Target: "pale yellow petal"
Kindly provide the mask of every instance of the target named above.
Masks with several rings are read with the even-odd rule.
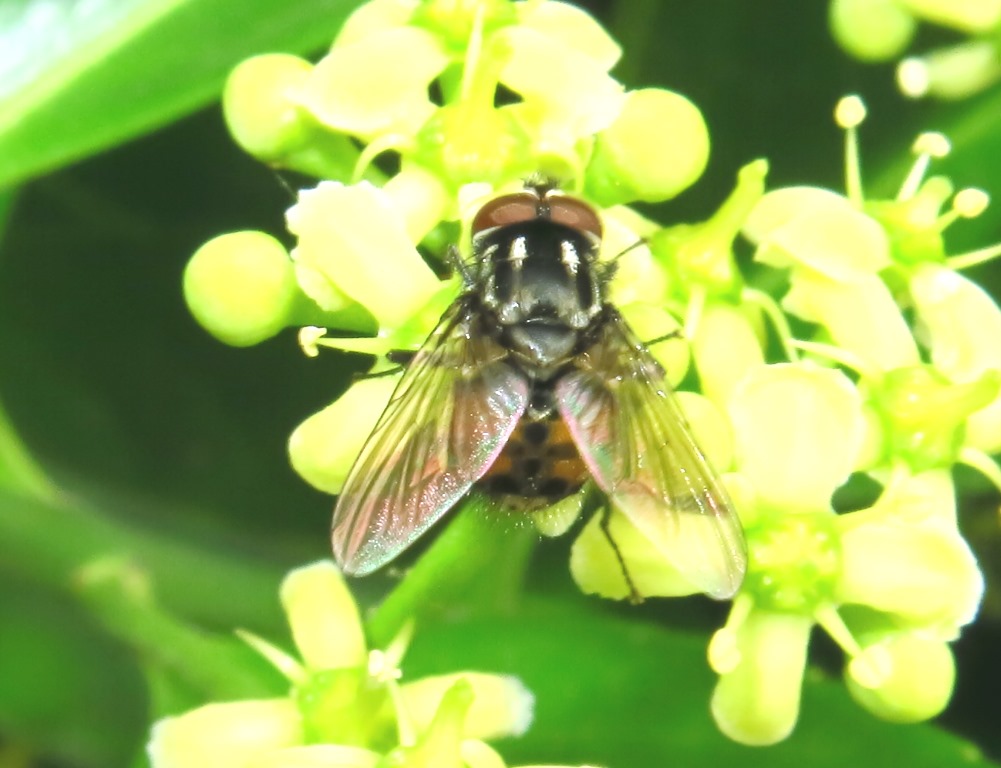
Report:
[[[812,625],[811,618],[790,614],[753,611],[737,631],[737,648],[740,660],[733,670],[721,676],[712,697],[711,708],[714,719],[725,735],[741,743],[756,746],[770,745],[783,740],[792,732],[798,717],[808,638]]]
[[[463,732],[464,737],[476,739],[491,739],[524,734],[533,718],[534,698],[529,690],[515,677],[477,672],[460,672],[429,677],[405,683],[401,688],[404,705],[418,731],[422,731],[428,727],[447,691],[461,679],[470,685],[474,698],[465,718]]]
[[[397,328],[423,307],[440,288],[441,284],[419,255],[407,231],[406,217],[385,192],[367,183],[349,186],[333,182],[321,182],[315,189],[300,191],[298,202],[286,213],[289,230],[298,237],[298,244],[291,254],[296,263],[309,269],[364,306],[376,317],[381,328]]]
[[[291,699],[272,699],[209,704],[181,715],[163,719],[154,724],[148,748],[152,768],[249,768],[255,758],[270,751],[293,746],[302,742],[302,725],[298,710]]]
[[[331,561],[322,561],[291,571],[282,583],[280,595],[296,645],[308,667],[315,671],[359,667],[367,664],[367,651],[358,609],[341,573]]]
[[[853,383],[842,372],[801,364],[779,364],[753,369],[734,390],[729,409],[735,436],[738,472],[753,484],[760,503],[789,512],[816,512],[829,509],[832,494],[848,477],[857,465],[866,427],[859,395]]]
[[[382,412],[385,408],[398,381],[398,377],[380,376],[357,381],[334,403],[303,421],[291,434],[288,445],[289,460],[296,472],[314,487],[331,494],[339,493],[350,470]]]

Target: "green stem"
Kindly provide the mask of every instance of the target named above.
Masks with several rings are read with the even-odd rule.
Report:
[[[446,613],[450,616],[496,613],[511,607],[520,591],[531,553],[538,536],[533,527],[512,513],[500,511],[483,497],[473,496],[465,503],[451,523],[399,584],[372,613],[367,623],[371,644],[377,648],[387,645],[408,621],[416,619],[418,624]]]
[[[110,633],[126,642],[140,653],[143,661],[150,669],[165,672],[190,691],[197,704],[212,700],[227,700],[281,695],[288,683],[265,660],[232,634],[216,635],[189,626],[161,608],[154,600],[146,572],[126,558],[112,556],[92,563],[77,573],[74,583],[75,590],[92,613]],[[277,596],[271,591],[271,599],[277,604]]]
[[[57,489],[27,450],[16,433],[5,411],[0,407],[0,487],[24,493],[41,499],[54,500],[57,496]]]
[[[37,499],[0,487],[0,572],[26,577],[40,584],[60,590],[68,590],[75,572],[93,560],[111,555],[132,557],[151,574],[164,605],[172,611],[209,624],[224,627],[241,626],[258,630],[282,625],[281,611],[275,598],[283,571],[279,567],[217,551],[205,546],[194,546],[130,527],[76,503]]]

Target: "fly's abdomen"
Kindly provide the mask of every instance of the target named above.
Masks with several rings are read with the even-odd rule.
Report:
[[[513,505],[529,508],[543,507],[556,502],[579,490],[589,475],[565,424],[555,411],[541,418],[526,414],[519,422],[505,447],[487,472],[478,482],[478,486],[490,495],[503,497]]]

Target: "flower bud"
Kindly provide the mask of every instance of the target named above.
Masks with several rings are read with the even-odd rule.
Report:
[[[307,61],[291,54],[267,54],[250,58],[240,63],[228,77],[223,94],[223,112],[228,127],[236,142],[247,152],[265,162],[276,162],[300,147],[312,137],[311,119],[303,113],[297,102],[297,93],[307,79],[314,66]]]
[[[640,201],[658,202],[674,197],[697,180],[704,169],[709,157],[709,133],[701,113],[693,103],[679,94],[661,89],[648,88],[628,93],[621,111],[613,123],[597,135],[592,157],[586,171],[585,189],[589,197],[604,206]]]
[[[189,309],[201,325],[219,339],[234,346],[247,346],[256,344],[276,334],[286,326],[289,312],[299,294],[292,264],[284,247],[276,240],[263,232],[246,231],[217,236],[196,251],[185,269],[183,281],[184,296]]]
[[[848,53],[861,60],[869,62],[883,62],[896,58],[908,47],[917,29],[917,22],[904,5],[896,0],[832,0],[829,9],[829,23],[833,37]]]
[[[890,662],[889,673],[876,687],[868,687],[853,676],[851,664],[845,669],[845,682],[852,697],[863,707],[879,717],[895,723],[914,723],[934,717],[944,710],[949,701],[955,681],[955,665],[951,649],[942,641],[922,637],[918,633],[892,634],[877,644],[888,655]]]

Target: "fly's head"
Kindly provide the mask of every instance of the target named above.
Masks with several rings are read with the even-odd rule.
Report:
[[[501,343],[532,368],[549,369],[573,356],[581,336],[597,319],[603,307],[605,275],[597,262],[602,233],[600,220],[594,210],[582,201],[541,188],[533,188],[528,191],[502,196],[485,205],[475,217],[472,228],[477,267],[476,289],[482,306],[497,329]]]

